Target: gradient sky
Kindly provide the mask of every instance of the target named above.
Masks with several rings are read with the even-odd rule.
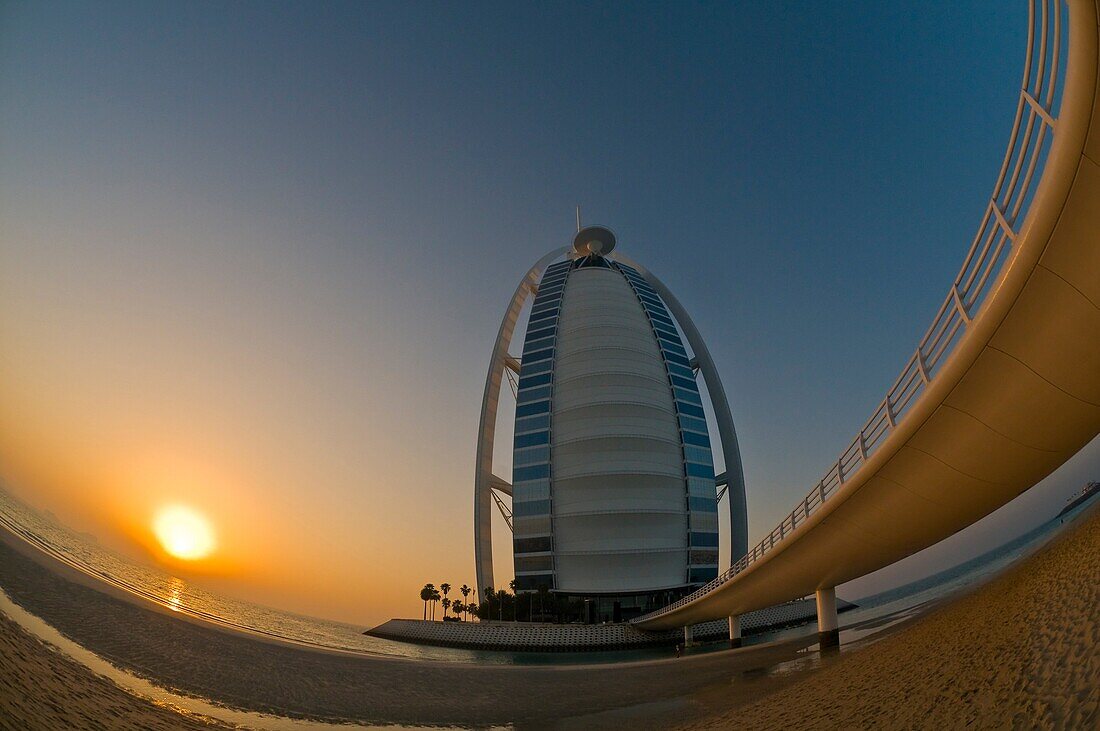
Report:
[[[767,533],[824,472],[892,383],[947,291],[982,214],[1007,142],[1022,66],[1027,11],[1024,3],[667,3],[661,4],[151,3],[96,5],[2,2],[0,13],[0,456],[16,494],[137,559],[149,558],[151,514],[162,504],[182,501],[206,513],[218,527],[221,550],[212,561],[176,572],[219,590],[282,607],[365,624],[419,612],[418,588],[428,581],[472,584],[472,475],[478,410],[490,346],[514,284],[535,258],[571,239],[577,202],[586,220],[615,228],[621,250],[661,276],[692,313],[718,363],[737,423],[747,478],[752,541]],[[840,590],[849,599],[963,560],[1051,516],[1085,479],[1100,477],[1100,444],[1095,443],[1060,472],[983,523],[916,557]],[[497,555],[498,579],[511,576],[507,545]]]

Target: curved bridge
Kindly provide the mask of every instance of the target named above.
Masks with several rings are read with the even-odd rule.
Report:
[[[908,364],[876,410],[830,470],[774,531],[716,580],[674,604],[634,620],[643,629],[667,629],[728,616],[733,639],[739,614],[817,592],[822,645],[836,637],[835,586],[883,567],[942,540],[1001,507],[1064,463],[1100,432],[1100,116],[1098,86],[1098,0],[1032,0],[1027,54],[1019,102],[1006,156],[979,230],[945,301]]]

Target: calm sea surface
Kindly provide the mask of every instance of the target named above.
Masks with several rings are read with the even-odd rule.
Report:
[[[99,546],[91,538],[72,531],[0,490],[0,528],[9,530],[68,565],[126,591],[170,609],[222,625],[304,644],[369,654],[427,660],[505,664],[549,664],[611,662],[668,656],[668,648],[613,652],[573,653],[528,653],[476,651],[414,645],[365,636],[362,627],[296,614],[214,594],[163,572],[129,561]],[[840,615],[842,625],[888,616],[902,616],[914,607],[976,584],[1035,550],[1056,534],[1059,529],[1095,501],[1091,499],[1065,516],[1051,520],[996,549],[964,563],[921,580],[858,601],[859,608]],[[746,637],[749,645],[807,633],[813,628],[804,626]],[[699,653],[724,648],[726,643],[716,643],[696,649]]]

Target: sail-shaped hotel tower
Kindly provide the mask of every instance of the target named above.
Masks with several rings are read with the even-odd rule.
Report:
[[[508,514],[503,497],[510,496],[516,592],[544,590],[594,600],[600,616],[617,619],[651,609],[716,577],[719,569],[719,488],[728,493],[732,557],[741,557],[747,544],[744,486],[735,432],[723,389],[708,352],[686,312],[662,283],[639,265],[615,254],[615,236],[605,227],[591,226],[578,231],[572,247],[552,252],[532,267],[515,292],[494,347],[482,411],[475,490],[475,555],[479,589],[494,586],[490,521],[494,501]],[[518,376],[511,482],[492,475],[492,462],[497,403],[506,368]],[[716,477],[709,430],[697,377],[707,385],[726,471]],[[520,357],[508,353],[519,316],[532,298]]]

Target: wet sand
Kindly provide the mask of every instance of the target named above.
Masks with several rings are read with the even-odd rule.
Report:
[[[113,682],[90,672],[86,667],[68,658],[25,631],[5,616],[0,615],[0,729],[16,731],[36,729],[145,729],[156,731],[229,728],[203,719],[189,717],[172,709],[161,707],[125,692]]]
[[[821,660],[798,652],[815,641],[811,638],[734,651],[607,666],[484,666],[343,655],[270,642],[196,623],[96,590],[93,586],[50,571],[6,544],[0,544],[0,584],[14,601],[74,641],[132,673],[171,688],[239,708],[295,717],[397,724],[515,725],[520,728],[575,727],[686,728],[860,727],[1096,727],[1100,689],[1100,560],[1100,512],[1094,510],[1065,536],[978,591],[887,631],[885,639]],[[203,722],[141,700],[58,654],[8,621],[0,622],[0,728],[203,728]],[[819,668],[774,674],[768,670],[798,658]]]

